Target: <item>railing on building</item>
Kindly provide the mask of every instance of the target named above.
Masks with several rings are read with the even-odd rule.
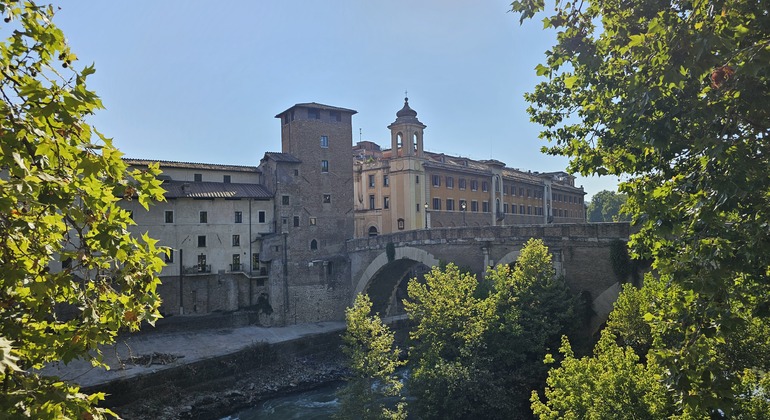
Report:
[[[240,272],[244,271],[244,265],[239,263],[234,263],[229,265],[230,269],[230,272]]]
[[[183,272],[187,275],[200,274],[206,274],[211,273],[211,265],[199,264],[198,264],[191,267],[185,267]]]

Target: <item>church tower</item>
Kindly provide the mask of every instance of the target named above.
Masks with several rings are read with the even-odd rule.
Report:
[[[422,165],[424,157],[423,133],[426,126],[417,119],[417,112],[409,107],[408,98],[405,98],[403,108],[396,113],[396,120],[388,126],[391,132],[391,153],[389,165],[390,176],[395,188],[392,190],[400,195],[393,198],[395,208],[390,213],[391,219],[391,226],[398,226],[399,230],[425,229],[428,225],[425,209],[428,200],[427,187],[428,181],[425,177],[425,171]]]

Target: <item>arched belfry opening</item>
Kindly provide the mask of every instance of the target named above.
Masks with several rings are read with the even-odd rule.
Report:
[[[417,112],[410,107],[408,101],[408,97],[405,97],[403,108],[396,113],[396,120],[388,127],[391,131],[392,140],[391,143],[391,148],[393,152],[393,157],[415,156],[422,157],[424,149],[423,144],[423,130],[427,127],[417,119]]]

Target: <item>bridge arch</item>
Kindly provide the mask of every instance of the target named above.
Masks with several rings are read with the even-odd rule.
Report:
[[[355,292],[352,298],[354,300],[356,296],[366,291],[374,280],[375,282],[378,276],[384,271],[383,269],[394,263],[411,261],[414,265],[423,264],[428,267],[439,266],[439,259],[430,253],[418,248],[408,247],[396,247],[393,261],[388,261],[387,253],[384,251],[377,256],[367,267],[355,285]],[[399,284],[394,284],[394,290]]]

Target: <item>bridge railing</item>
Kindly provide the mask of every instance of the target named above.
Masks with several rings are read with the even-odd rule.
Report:
[[[520,238],[524,240],[531,238],[554,239],[568,239],[578,241],[597,241],[617,239],[627,239],[631,232],[630,223],[587,223],[536,225],[495,226],[469,227],[451,227],[415,230],[399,232],[364,238],[352,239],[347,242],[347,249],[351,251],[365,249],[385,248],[388,243],[428,243],[445,242],[510,240],[512,238]]]

